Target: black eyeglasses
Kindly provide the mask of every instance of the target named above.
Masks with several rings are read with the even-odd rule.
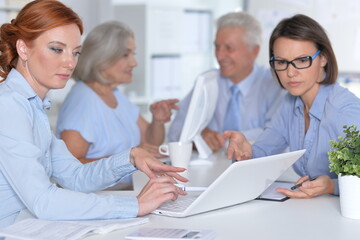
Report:
[[[318,50],[313,56],[309,56],[297,58],[291,61],[283,60],[278,60],[273,57],[271,59],[269,62],[271,67],[272,68],[277,71],[283,71],[287,69],[289,65],[290,64],[297,69],[303,69],[308,68],[312,65],[312,61],[320,54],[321,50]]]

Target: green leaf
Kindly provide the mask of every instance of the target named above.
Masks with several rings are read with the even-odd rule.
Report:
[[[360,177],[360,132],[355,125],[347,126],[343,126],[344,130],[345,136],[339,136],[338,141],[334,140],[329,140],[331,149],[328,153],[330,163],[329,166],[331,172],[335,172],[336,174],[349,175],[355,175]]]

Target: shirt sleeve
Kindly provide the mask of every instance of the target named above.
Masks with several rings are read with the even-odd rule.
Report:
[[[23,203],[33,214],[39,218],[53,220],[107,219],[112,218],[119,218],[136,217],[138,210],[138,203],[136,197],[101,196],[91,193],[84,193],[58,187],[50,181],[51,168],[57,168],[61,159],[73,162],[65,169],[54,170],[55,173],[76,173],[71,177],[76,180],[74,186],[78,187],[83,184],[91,184],[80,182],[89,180],[85,180],[88,174],[94,185],[96,180],[108,182],[112,180],[103,180],[102,177],[96,178],[96,171],[100,170],[102,176],[113,165],[118,167],[109,175],[113,175],[111,178],[121,177],[122,167],[131,167],[126,164],[122,165],[126,158],[120,157],[110,158],[109,163],[103,165],[99,163],[96,167],[92,166],[84,167],[72,158],[63,159],[59,154],[52,165],[50,161],[46,161],[48,152],[43,153],[41,149],[33,143],[35,137],[39,137],[33,134],[32,118],[34,114],[28,101],[17,98],[6,98],[2,97],[0,103],[0,112],[8,113],[2,117],[0,121],[0,170],[5,180],[3,188],[8,189],[6,198],[14,194],[19,202]],[[47,136],[39,136],[42,138],[47,138]],[[65,152],[63,156],[67,156]]]
[[[87,194],[57,187],[55,184],[51,183],[47,174],[44,168],[39,162],[41,155],[39,149],[29,143],[17,141],[5,137],[1,134],[0,141],[6,142],[0,146],[0,154],[2,157],[0,161],[0,168],[7,180],[18,197],[31,212],[41,219],[58,220],[93,219],[124,218],[137,216],[138,204],[136,198],[130,197],[100,196],[92,193]],[[11,159],[11,161],[4,161],[3,159]]]
[[[274,115],[270,123],[268,123],[265,129],[255,142],[252,147],[253,155],[252,153],[253,158],[267,156],[282,153],[288,145],[287,130],[288,132],[288,123],[287,119],[289,118],[289,113],[292,113],[289,102],[289,98],[285,98],[288,100],[284,100],[284,102]]]
[[[273,98],[271,101],[268,101],[268,111],[266,112],[265,119],[265,125],[270,123],[273,117],[276,113],[280,107],[281,107],[287,93],[287,91],[286,90],[282,90],[279,86],[278,88],[277,85],[273,84],[273,87],[274,89],[272,94]]]
[[[133,173],[137,169],[129,162],[130,149],[124,151],[106,158],[86,164],[82,164],[68,151],[64,142],[53,137],[52,144],[52,152],[53,178],[57,183],[66,188],[71,190],[85,192],[91,192],[101,190],[111,186],[119,182],[123,178]]]
[[[246,139],[251,140],[255,140],[260,136],[263,131],[263,128],[254,128],[252,129],[246,130],[242,131],[242,132],[246,138]]]

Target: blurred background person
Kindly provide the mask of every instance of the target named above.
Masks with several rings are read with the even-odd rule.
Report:
[[[258,55],[261,43],[261,25],[254,17],[247,13],[243,12],[231,12],[220,17],[217,21],[217,31],[214,43],[215,47],[215,53],[220,69],[213,69],[208,71],[216,71],[219,95],[216,108],[212,119],[207,127],[202,131],[201,135],[213,151],[217,151],[224,146],[225,142],[223,134],[223,130],[232,130],[241,131],[246,135],[248,139],[255,140],[262,131],[265,125],[271,118],[274,112],[277,108],[284,94],[280,87],[273,79],[269,69],[258,65],[255,62]],[[180,108],[170,126],[168,136],[169,141],[177,141],[180,137],[181,132],[191,99],[192,91],[178,104]]]
[[[156,157],[162,157],[158,151],[158,146],[163,142],[165,133],[164,124],[170,120],[171,110],[177,108],[176,104],[178,100],[174,99],[159,101],[150,106],[153,118],[150,124],[139,114],[139,108],[128,100],[128,99],[117,87],[122,84],[126,84],[132,82],[132,69],[138,65],[135,56],[136,47],[134,35],[131,29],[124,24],[116,21],[110,21],[97,26],[90,32],[84,41],[78,64],[72,77],[77,81],[67,96],[62,106],[58,117],[57,128],[57,136],[64,140],[71,153],[84,164],[132,147],[139,146],[147,150]]]

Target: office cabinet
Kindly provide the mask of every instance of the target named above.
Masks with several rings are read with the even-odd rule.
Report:
[[[133,103],[138,104],[146,118],[150,117],[148,109],[149,105],[156,101],[169,98],[177,98],[181,99],[189,92],[193,85],[197,75],[205,71],[213,66],[213,52],[212,48],[213,34],[212,32],[213,26],[212,12],[208,9],[203,9],[187,7],[171,6],[164,6],[145,4],[138,4],[122,5],[114,5],[113,14],[115,19],[125,23],[134,31],[136,44],[136,57],[139,65],[134,69],[132,83],[124,87],[124,91]]]

